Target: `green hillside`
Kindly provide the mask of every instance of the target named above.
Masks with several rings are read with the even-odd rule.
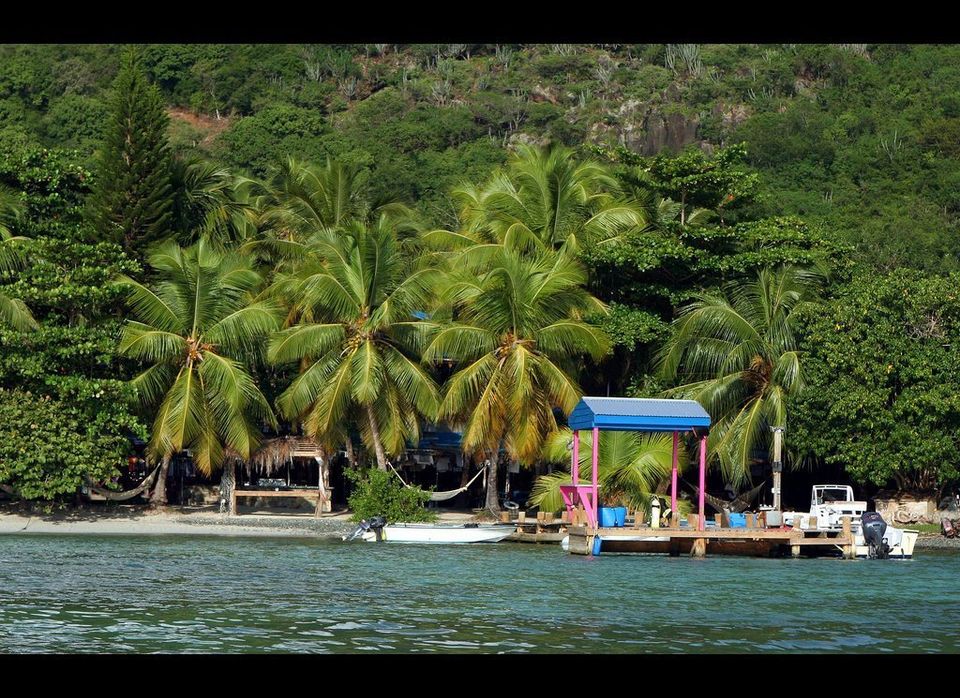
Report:
[[[908,45],[327,45],[160,45],[143,47],[145,67],[166,98],[171,115],[170,139],[177,152],[196,152],[259,176],[285,155],[320,161],[328,155],[361,166],[371,198],[410,201],[437,224],[450,224],[454,215],[445,193],[462,180],[477,181],[505,159],[506,148],[519,143],[561,142],[570,146],[621,145],[644,155],[695,147],[708,152],[727,143],[746,142],[749,163],[762,174],[764,206],[770,214],[797,214],[856,246],[856,258],[881,268],[904,266],[940,270],[957,268],[960,128],[960,47]],[[32,143],[77,149],[88,162],[97,147],[109,89],[118,65],[118,47],[89,46],[4,46],[0,50],[0,144]]]

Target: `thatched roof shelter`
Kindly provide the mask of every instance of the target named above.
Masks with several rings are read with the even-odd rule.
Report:
[[[293,458],[299,457],[306,458],[323,457],[325,453],[322,447],[307,437],[301,436],[286,436],[266,440],[246,463],[248,473],[252,472],[253,468],[262,469],[268,476],[285,465],[292,463]]]

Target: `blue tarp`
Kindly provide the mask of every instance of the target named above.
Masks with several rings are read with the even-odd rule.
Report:
[[[597,427],[602,430],[615,430],[657,432],[688,431],[695,428],[710,427],[711,417],[698,402],[690,400],[631,398],[583,397],[571,413],[568,422],[571,429],[578,430],[590,429]]]

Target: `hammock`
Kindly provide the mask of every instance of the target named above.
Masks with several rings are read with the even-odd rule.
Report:
[[[435,492],[430,492],[430,501],[436,502],[447,501],[466,491],[470,486],[485,470],[487,466],[483,466],[478,472],[465,486],[455,490]],[[394,467],[390,461],[386,462],[404,486],[411,489],[412,486],[406,483],[398,471]]]
[[[757,486],[745,493],[737,496],[731,501],[727,501],[711,495],[707,492],[704,492],[704,499],[718,512],[722,512],[726,510],[732,513],[740,513],[748,509],[750,505],[766,482],[766,479]],[[689,483],[684,480],[684,483],[691,487],[699,496],[699,488]]]
[[[92,484],[89,479],[85,475],[86,486],[90,493],[101,496],[110,501],[125,501],[137,496],[150,487],[161,466],[159,464],[137,487],[131,490],[120,492],[105,489]]]

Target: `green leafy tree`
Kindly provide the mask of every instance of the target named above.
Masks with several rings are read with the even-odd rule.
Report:
[[[162,468],[152,501],[164,505],[166,473],[172,455],[189,448],[200,471],[207,475],[222,466],[228,453],[246,460],[259,444],[261,422],[274,423],[272,411],[250,374],[249,366],[265,338],[279,326],[279,309],[270,301],[256,298],[264,281],[243,255],[217,251],[203,239],[197,245],[184,249],[172,242],[163,243],[150,257],[148,262],[160,279],[152,289],[129,278],[121,279],[128,290],[134,318],[125,323],[118,350],[124,355],[153,364],[131,381],[144,405],[156,408],[148,449],[152,457],[162,459]],[[226,468],[225,486],[232,487],[232,469]]]
[[[603,312],[605,307],[584,289],[585,271],[569,254],[545,251],[533,257],[499,245],[479,266],[464,265],[447,283],[447,299],[457,320],[438,333],[424,355],[432,362],[452,360],[459,368],[447,383],[439,414],[444,418],[464,424],[463,447],[466,453],[481,454],[491,463],[487,476],[487,508],[497,512],[497,460],[501,447],[513,459],[531,464],[538,456],[545,438],[558,429],[553,409],[557,408],[569,414],[582,394],[576,380],[576,360],[586,354],[599,359],[609,348],[609,340],[599,329],[582,321],[585,312]]]
[[[171,181],[171,163],[166,138],[168,119],[159,90],[148,82],[135,49],[124,52],[120,71],[114,83],[114,94],[110,104],[110,114],[104,130],[104,140],[97,169],[97,179],[92,203],[95,221],[103,239],[122,244],[127,252],[141,254],[149,245],[166,237],[171,233],[171,212],[173,204]]]
[[[347,468],[344,473],[355,489],[348,498],[348,505],[352,513],[352,521],[358,521],[375,516],[384,516],[388,522],[428,522],[437,520],[437,514],[424,506],[430,499],[430,493],[416,486],[404,487],[392,472],[372,468],[360,469]]]
[[[960,446],[960,358],[955,350],[960,337],[960,275],[930,278],[914,271],[903,270],[884,276],[862,276],[847,286],[832,301],[812,306],[804,313],[799,350],[805,352],[805,379],[807,386],[793,408],[788,441],[798,453],[831,464],[842,465],[855,481],[878,486],[892,485],[900,490],[931,495],[960,478],[956,455]]]
[[[82,220],[83,201],[89,190],[90,174],[75,162],[77,155],[34,147],[0,157],[0,181],[16,194],[18,215],[11,223],[30,240],[22,242],[28,252],[14,275],[0,275],[0,294],[21,299],[32,309],[37,327],[24,331],[0,324],[0,386],[8,391],[7,421],[11,424],[39,424],[11,441],[6,482],[24,497],[51,498],[75,491],[84,472],[95,481],[110,479],[130,449],[129,437],[145,435],[125,381],[131,369],[115,350],[122,309],[122,291],[113,279],[118,274],[139,272],[139,266],[125,255],[120,245],[92,242],[97,236]],[[43,439],[62,426],[59,442],[34,451],[30,439]],[[40,426],[35,413],[55,410],[61,415]],[[77,457],[55,455],[68,447]]]
[[[720,149],[713,158],[709,157],[700,149],[690,149],[677,156],[662,154],[655,157],[643,169],[651,185],[660,193],[679,205],[679,221],[681,225],[686,224],[688,216],[701,208],[715,212],[723,223],[727,212],[754,201],[759,185],[759,175],[749,172],[744,165],[747,153],[745,144],[737,144]]]
[[[590,270],[591,290],[615,310],[608,318],[597,320],[614,339],[616,360],[606,362],[602,370],[613,391],[650,392],[641,386],[650,385],[652,377],[646,374],[658,344],[668,338],[667,326],[676,309],[702,293],[734,280],[753,277],[762,268],[782,265],[813,266],[830,261],[836,275],[846,274],[850,248],[827,235],[817,226],[795,216],[762,217],[758,177],[742,162],[746,152],[742,144],[721,150],[712,158],[696,150],[674,156],[663,154],[651,159],[622,148],[599,148],[595,151],[613,163],[613,170],[625,195],[646,211],[647,228],[630,230],[618,237],[616,245],[597,245],[583,251],[581,257]]]
[[[726,480],[737,485],[749,478],[754,452],[767,444],[769,426],[787,426],[788,407],[804,385],[802,353],[799,349],[796,336],[797,312],[817,296],[822,276],[811,271],[787,266],[778,270],[762,270],[753,282],[730,282],[720,294],[705,294],[682,309],[674,324],[673,333],[658,355],[660,373],[665,380],[681,379],[682,385],[667,391],[668,396],[697,400],[711,414],[712,422],[708,445],[712,459],[718,460]]]
[[[379,468],[386,471],[386,456],[401,453],[407,440],[417,442],[419,431],[418,417],[434,418],[439,398],[436,385],[429,373],[420,366],[420,354],[438,323],[417,319],[414,314],[428,308],[441,273],[428,257],[420,257],[410,245],[403,244],[391,219],[384,215],[372,226],[356,221],[341,229],[325,228],[315,233],[306,245],[295,272],[279,277],[276,290],[289,303],[288,328],[277,334],[270,343],[269,358],[274,363],[300,362],[301,372],[278,400],[284,417],[302,421],[308,435],[332,447],[346,441],[351,415],[361,412],[360,433],[365,443],[375,454]]]
[[[105,427],[112,421],[101,413],[94,420],[77,400],[61,400],[16,389],[0,388],[0,484],[5,484],[18,496],[25,499],[51,500],[59,496],[75,494],[87,478],[97,481],[105,481],[116,475],[118,464],[122,462],[130,447],[127,437]]]

